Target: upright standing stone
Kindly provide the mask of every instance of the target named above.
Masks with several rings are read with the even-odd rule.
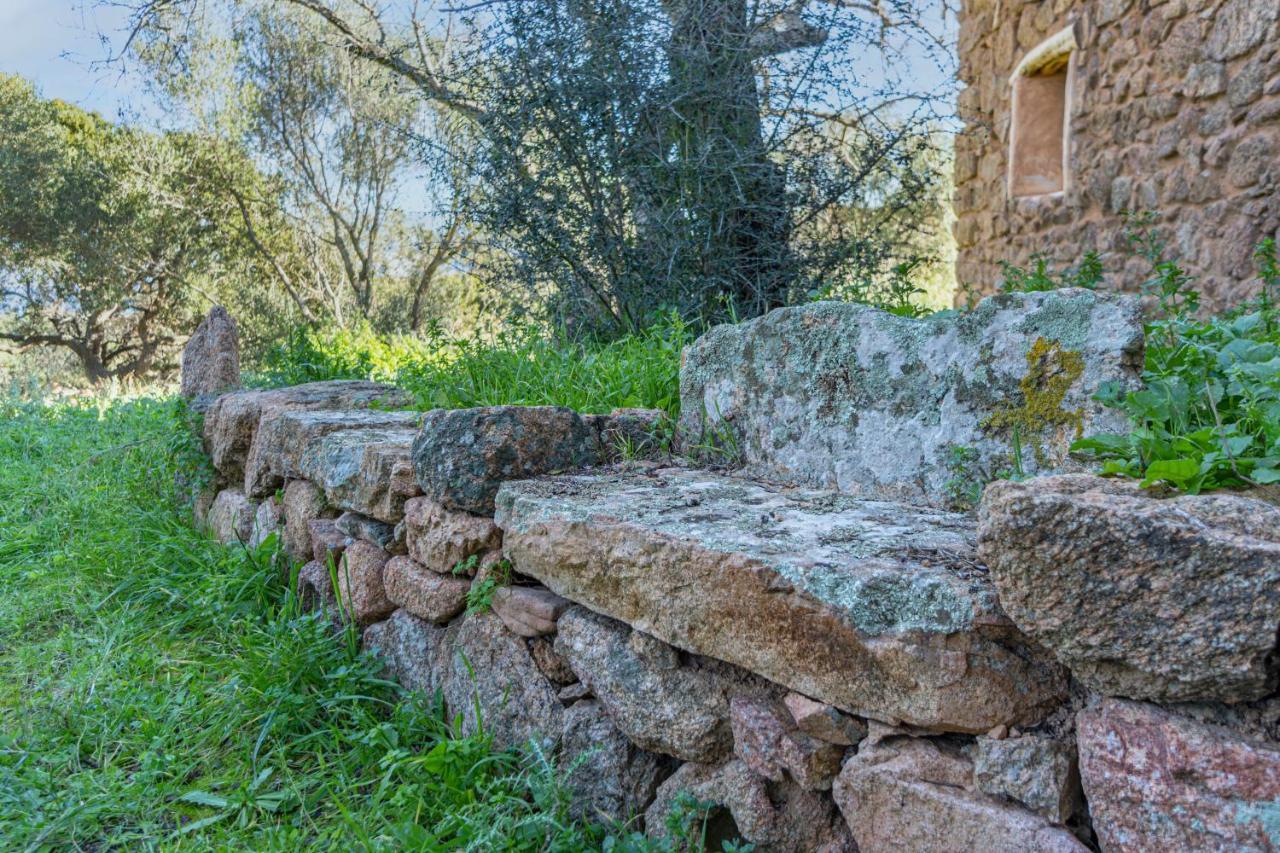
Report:
[[[214,306],[184,347],[181,360],[181,395],[188,399],[225,392],[240,387],[239,340],[235,321],[223,306]]]
[[[725,451],[777,475],[855,495],[938,505],[948,499],[947,483],[955,478],[953,447],[972,450],[975,470],[998,471],[1012,467],[1015,430],[1022,447],[1022,463],[1026,472],[1048,472],[1068,467],[1068,445],[1084,431],[1118,431],[1126,425],[1123,415],[1105,408],[1091,397],[1106,380],[1136,386],[1142,361],[1143,329],[1137,299],[1076,289],[989,297],[970,313],[908,319],[862,305],[826,302],[776,310],[751,322],[715,327],[687,348],[681,375],[681,435],[685,446],[722,443]]]

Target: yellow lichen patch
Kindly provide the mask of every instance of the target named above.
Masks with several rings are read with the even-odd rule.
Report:
[[[1071,427],[1072,438],[1079,438],[1083,431],[1083,409],[1067,410],[1063,408],[1063,402],[1069,390],[1083,372],[1084,366],[1082,353],[1063,349],[1060,343],[1041,337],[1034,342],[1026,356],[1028,371],[1019,382],[1022,400],[1019,406],[1004,404],[983,422],[984,427],[992,431],[1015,430],[1022,439],[1033,441],[1037,463],[1046,464],[1045,453],[1040,440],[1047,432]]]

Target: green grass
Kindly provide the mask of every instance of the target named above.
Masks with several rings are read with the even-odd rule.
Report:
[[[563,405],[585,413],[605,413],[619,407],[661,408],[676,416],[679,405],[679,369],[681,349],[694,338],[691,329],[672,319],[644,332],[606,341],[568,341],[559,336],[517,326],[491,339],[449,339],[434,331],[422,337],[382,336],[367,329],[300,329],[269,355],[259,381],[283,385],[328,379],[371,379],[394,383],[414,393],[419,408],[463,408],[492,405]]]
[[[5,849],[451,849],[574,850],[600,846],[602,831],[567,819],[565,795],[544,756],[494,753],[482,737],[458,738],[436,708],[384,681],[375,662],[335,638],[326,620],[301,612],[271,542],[257,553],[220,547],[193,531],[176,497],[175,470],[198,470],[201,462],[172,402],[139,400],[76,406],[0,403],[0,760],[0,838]]]

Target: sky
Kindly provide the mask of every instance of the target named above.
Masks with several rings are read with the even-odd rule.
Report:
[[[19,74],[36,82],[45,96],[59,98],[100,113],[107,118],[138,118],[137,111],[141,110],[145,121],[148,100],[137,81],[121,74],[120,66],[104,62],[121,48],[127,35],[127,11],[99,0],[0,0],[0,71]],[[931,88],[941,82],[931,62],[917,61],[912,71],[916,84]]]
[[[113,39],[116,45],[123,44],[126,15],[123,10],[101,7],[93,0],[0,0],[0,71],[19,74],[36,82],[45,96],[59,98],[100,113],[106,118],[119,118],[122,110],[129,110],[131,102],[141,102],[136,84],[122,77],[118,66],[103,66],[103,61],[111,55],[111,45],[100,41],[99,32]]]

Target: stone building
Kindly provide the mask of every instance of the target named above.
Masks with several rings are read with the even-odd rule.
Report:
[[[1024,265],[1038,252],[1058,265],[1076,263],[1089,249],[1100,253],[1112,285],[1136,291],[1147,269],[1126,251],[1124,211],[1155,212],[1158,232],[1198,280],[1207,308],[1226,307],[1250,293],[1256,284],[1252,252],[1261,239],[1280,233],[1280,0],[965,0],[960,31],[961,114],[966,128],[957,141],[955,182],[959,282],[985,294],[1001,281],[1001,259]]]

